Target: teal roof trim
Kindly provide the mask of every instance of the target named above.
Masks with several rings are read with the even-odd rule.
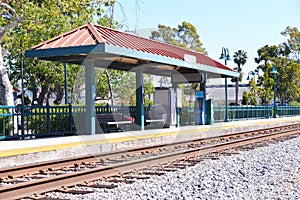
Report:
[[[72,47],[52,48],[46,49],[30,50],[26,50],[25,52],[25,56],[29,58],[35,58],[37,57],[41,59],[46,58],[54,57],[59,56],[66,56],[82,54],[88,54],[92,52],[93,51],[97,50],[97,52],[104,52],[104,44],[99,44],[97,45],[93,45]]]

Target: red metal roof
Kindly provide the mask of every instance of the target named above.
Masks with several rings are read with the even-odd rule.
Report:
[[[196,57],[196,63],[210,66],[230,71],[235,71],[228,67],[201,53],[185,49],[150,39],[148,39],[134,35],[95,24],[87,23],[87,24],[60,35],[54,38],[40,44],[31,49],[35,50],[57,48],[83,46],[94,45],[103,43],[120,47],[129,49],[167,57],[176,59],[184,61],[184,55],[186,54],[191,55]]]

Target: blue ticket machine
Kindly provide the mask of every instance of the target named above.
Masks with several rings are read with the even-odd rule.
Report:
[[[196,98],[194,104],[194,120],[196,125],[204,125],[205,123],[205,100],[204,96],[203,91],[197,91],[196,94]]]

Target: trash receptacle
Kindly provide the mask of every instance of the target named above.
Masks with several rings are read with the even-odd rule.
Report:
[[[214,123],[214,118],[213,103],[213,99],[208,99],[206,102],[206,123],[204,124],[209,125],[210,125]]]

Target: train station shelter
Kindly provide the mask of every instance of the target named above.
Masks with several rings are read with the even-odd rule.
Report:
[[[239,77],[238,73],[208,56],[201,53],[166,44],[161,42],[148,39],[131,34],[90,23],[84,25],[37,45],[26,51],[25,56],[31,58],[64,63],[83,65],[85,70],[86,129],[86,133],[95,134],[95,75],[94,71],[96,67],[128,71],[132,71],[136,73],[136,112],[137,117],[136,121],[142,131],[144,128],[144,118],[143,89],[144,85],[143,80],[143,73],[171,77],[172,82],[176,83],[193,82],[200,82],[204,83],[208,78],[216,78]]]

